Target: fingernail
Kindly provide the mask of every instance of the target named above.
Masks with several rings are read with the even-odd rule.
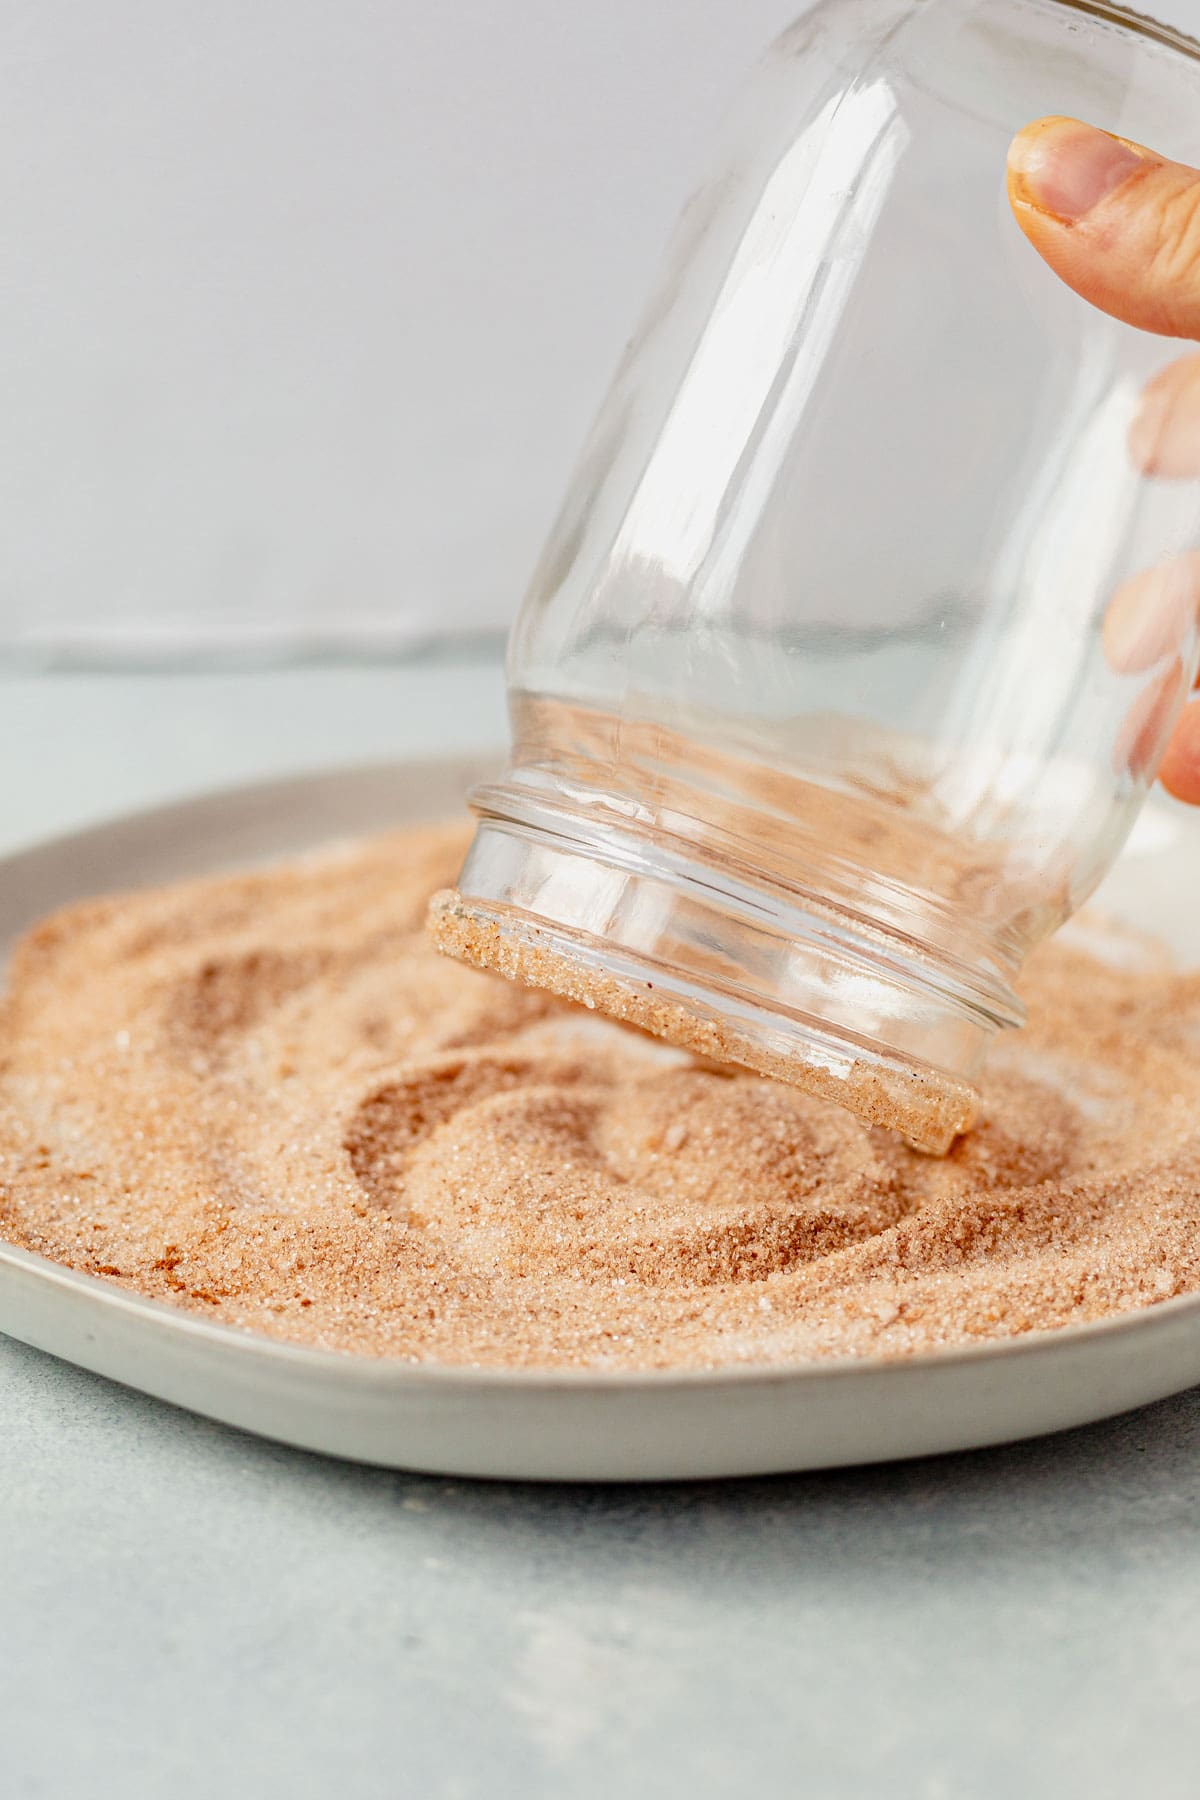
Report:
[[[1139,595],[1118,593],[1110,603],[1103,622],[1103,641],[1108,665],[1118,673],[1138,671],[1155,658],[1143,654],[1147,634],[1145,612]]]
[[[1119,731],[1114,749],[1114,766],[1138,779],[1151,779],[1162,754],[1168,729],[1177,705],[1183,697],[1181,689],[1182,671],[1177,661],[1160,676],[1153,679],[1133,703]]]
[[[1164,788],[1177,799],[1195,805],[1200,801],[1200,706],[1193,704],[1185,706],[1169,741],[1159,772]]]
[[[1010,181],[1017,198],[1066,222],[1079,221],[1148,159],[1112,135],[1071,118],[1048,118],[1023,129],[1011,143],[1008,158]]]
[[[1128,428],[1128,442],[1130,453],[1136,465],[1148,473],[1153,471],[1163,439],[1166,426],[1173,408],[1170,394],[1165,390],[1150,386],[1143,394],[1137,411]]]
[[[1147,670],[1169,653],[1178,657],[1200,614],[1200,559],[1187,552],[1131,578],[1120,587],[1110,601],[1103,621],[1102,636],[1106,658],[1113,671],[1123,674]]]

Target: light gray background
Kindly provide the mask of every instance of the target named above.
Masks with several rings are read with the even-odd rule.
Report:
[[[400,644],[436,632],[506,626],[522,590],[583,432],[639,309],[670,223],[703,164],[716,120],[759,49],[803,7],[800,0],[565,0],[212,0],[198,8],[146,0],[7,0],[0,7],[0,519],[0,642],[113,654],[186,640],[243,649],[267,640]],[[1172,21],[1200,31],[1200,0],[1169,0]]]

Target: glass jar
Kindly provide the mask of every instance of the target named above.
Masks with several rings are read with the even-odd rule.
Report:
[[[1130,672],[1105,658],[1105,606],[1122,583],[1197,545],[1200,488],[1145,478],[1130,458],[1127,429],[1164,346],[1094,311],[1058,282],[1021,235],[1005,198],[1005,153],[1014,131],[1042,113],[1072,114],[1190,162],[1200,158],[1200,48],[1151,21],[1087,0],[826,0],[781,38],[758,71],[708,179],[686,207],[661,281],[593,429],[509,645],[512,752],[504,777],[474,791],[478,828],[456,892],[436,901],[431,924],[443,949],[606,1010],[689,1048],[829,1095],[935,1151],[972,1123],[988,1041],[1023,1018],[1014,983],[1026,955],[1088,896],[1126,837],[1198,665],[1194,614],[1176,604],[1154,664]]]

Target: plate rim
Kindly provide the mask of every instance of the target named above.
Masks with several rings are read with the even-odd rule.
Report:
[[[345,1376],[398,1385],[494,1386],[504,1388],[622,1389],[641,1388],[651,1390],[787,1382],[872,1375],[878,1377],[934,1368],[944,1370],[1041,1353],[1058,1344],[1077,1346],[1143,1332],[1153,1324],[1172,1325],[1192,1314],[1200,1316],[1200,1290],[1134,1307],[1114,1316],[904,1355],[835,1356],[779,1363],[745,1361],[721,1366],[691,1365],[680,1369],[589,1366],[492,1365],[415,1360],[322,1348],[208,1318],[147,1295],[119,1287],[108,1278],[78,1270],[0,1238],[0,1269],[45,1286],[79,1293],[95,1304],[148,1327],[182,1335],[221,1350],[270,1359],[295,1371]]]

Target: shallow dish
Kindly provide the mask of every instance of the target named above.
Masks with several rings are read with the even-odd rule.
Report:
[[[761,1474],[962,1450],[1104,1418],[1200,1382],[1200,1296],[1186,1296],[1104,1322],[898,1361],[868,1359],[777,1368],[669,1373],[486,1371],[394,1363],[312,1351],[211,1323],[0,1243],[0,1330],[40,1349],[198,1413],[304,1448],[395,1467],[489,1477],[614,1480]],[[481,771],[475,762],[443,760],[325,774],[235,790],[121,819],[0,860],[0,943],[5,947],[41,913],[87,895],[286,855],[332,838],[445,816]],[[1098,901],[1111,914],[1158,933],[1187,961],[1200,960],[1200,834],[1184,812],[1157,803],[1149,807]]]

